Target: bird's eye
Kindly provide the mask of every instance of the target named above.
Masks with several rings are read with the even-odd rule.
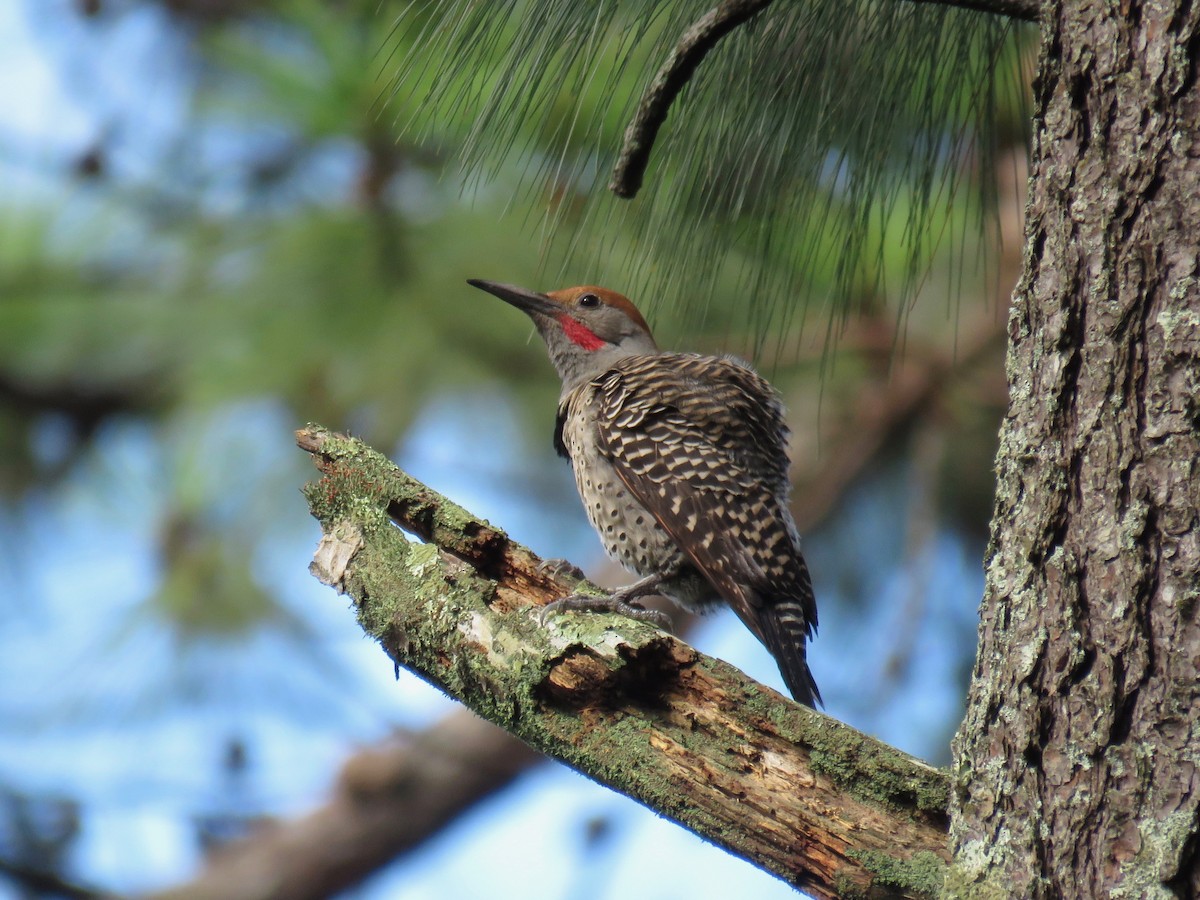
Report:
[[[594,294],[588,293],[580,296],[577,301],[579,306],[587,308],[591,308],[598,307],[601,302],[599,297]]]

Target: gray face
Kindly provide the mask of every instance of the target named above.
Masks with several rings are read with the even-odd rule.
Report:
[[[564,393],[584,381],[604,372],[620,359],[630,356],[657,353],[657,347],[644,320],[628,299],[612,291],[594,286],[582,286],[543,294],[515,286],[471,279],[470,284],[491,293],[525,312],[534,322],[547,346],[550,357],[563,382]]]
[[[552,322],[553,327],[561,327],[569,338],[572,331],[568,323],[563,323],[561,318],[564,313],[579,323],[597,337],[609,344],[619,345],[628,339],[642,340],[648,333],[644,325],[631,319],[626,309],[607,303],[601,294],[584,288],[560,292],[571,295],[560,300],[551,299],[560,310]],[[552,323],[541,315],[548,325]],[[583,333],[576,331],[577,336]]]

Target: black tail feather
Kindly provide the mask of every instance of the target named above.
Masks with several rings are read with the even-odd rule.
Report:
[[[777,662],[785,683],[796,701],[814,708],[824,705],[820,693],[806,660],[806,648],[809,626],[798,604],[785,603],[763,607],[761,613],[762,632],[765,645]]]

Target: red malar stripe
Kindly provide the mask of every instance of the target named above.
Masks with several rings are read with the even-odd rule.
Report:
[[[606,342],[577,320],[568,315],[563,315],[558,318],[565,334],[571,341],[585,350],[592,351],[600,349]]]

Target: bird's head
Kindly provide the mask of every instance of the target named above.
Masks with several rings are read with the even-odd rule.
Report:
[[[532,319],[543,339],[566,390],[604,371],[621,358],[659,352],[646,321],[629,299],[614,291],[594,286],[580,286],[542,293],[515,286],[471,278],[468,283],[494,295],[523,311]]]

